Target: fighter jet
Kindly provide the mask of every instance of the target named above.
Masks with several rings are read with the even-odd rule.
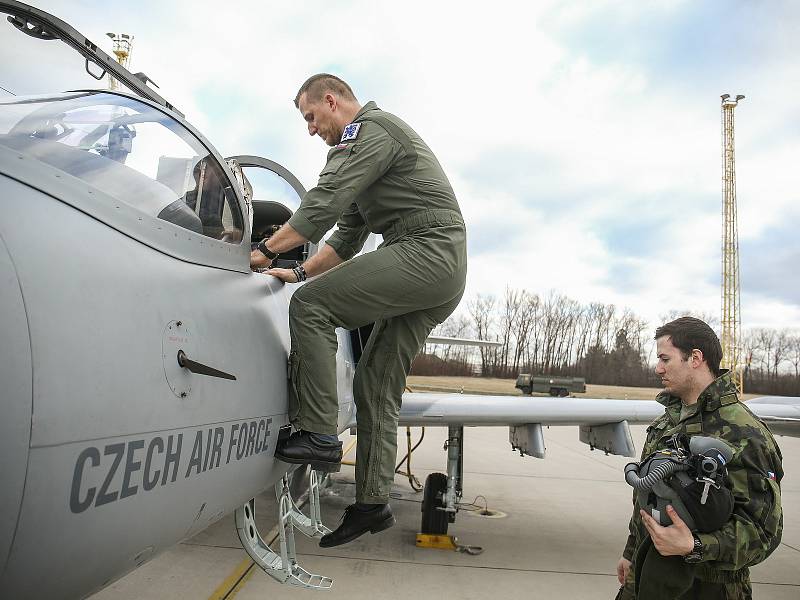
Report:
[[[289,489],[289,466],[273,458],[276,441],[289,432],[287,405],[288,303],[295,287],[249,269],[250,246],[286,223],[305,191],[296,177],[278,163],[258,156],[223,157],[171,104],[62,20],[20,2],[0,0],[7,34],[24,34],[77,49],[95,69],[110,73],[127,91],[81,90],[0,101],[0,367],[0,598],[80,598],[98,590],[233,511],[241,544],[259,566],[279,582],[320,590],[331,586],[331,579],[306,572],[295,560],[293,532],[319,537],[327,531],[320,519],[317,473],[309,474],[310,515],[300,512]],[[542,399],[451,395],[406,394],[401,424],[449,427],[447,473],[430,476],[423,506],[423,530],[444,532],[458,511],[462,485],[463,427],[474,425],[510,426],[510,444],[522,454],[544,457],[543,425],[579,424],[581,439],[594,448],[626,455],[634,454],[627,423],[649,421],[661,411],[656,403],[565,399],[557,404]],[[338,331],[339,431],[345,431],[356,422],[351,379],[370,329]],[[258,533],[252,498],[274,485],[279,498],[279,548],[270,548]],[[765,403],[752,408],[797,435],[800,400]],[[307,243],[280,257],[283,265],[301,263],[318,250]],[[46,559],[48,576],[34,575]]]

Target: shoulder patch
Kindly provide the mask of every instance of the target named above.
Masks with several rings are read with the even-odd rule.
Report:
[[[361,123],[351,123],[344,127],[342,136],[340,141],[344,142],[352,140],[355,140],[361,127]]]

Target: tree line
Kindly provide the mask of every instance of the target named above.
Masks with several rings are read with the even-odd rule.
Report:
[[[626,308],[621,309],[612,304],[594,303],[583,304],[564,295],[552,292],[544,296],[521,289],[507,288],[503,297],[478,294],[467,302],[466,311],[455,314],[435,330],[437,335],[498,341],[500,346],[479,348],[428,344],[413,364],[413,374],[444,375],[480,375],[484,377],[514,378],[520,373],[583,376],[588,383],[633,386],[660,386],[660,379],[652,372],[655,361],[654,326]],[[760,328],[746,331],[743,339],[745,391],[754,393],[800,395],[800,334],[791,331]],[[680,316],[692,314],[688,311],[673,311],[662,317],[660,325]],[[694,314],[717,330],[719,321],[708,315]]]

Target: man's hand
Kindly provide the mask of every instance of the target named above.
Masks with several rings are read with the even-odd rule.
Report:
[[[267,268],[271,265],[272,261],[268,258],[260,251],[260,250],[256,249],[251,251],[250,260],[250,268],[253,270],[263,268]]]
[[[678,515],[672,506],[668,504],[667,512],[673,524],[667,527],[663,527],[659,523],[643,510],[640,511],[643,522],[649,533],[655,547],[662,556],[685,556],[693,550],[694,542],[691,531]]]
[[[285,283],[297,283],[297,277],[292,269],[274,268],[265,272],[279,279]]]
[[[621,586],[624,585],[629,573],[632,562],[622,557],[619,561],[617,567],[617,574],[618,580]]]

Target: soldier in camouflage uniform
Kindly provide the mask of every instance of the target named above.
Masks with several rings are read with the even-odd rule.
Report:
[[[781,539],[783,519],[780,495],[780,482],[783,475],[781,453],[769,429],[738,399],[736,387],[726,371],[720,371],[721,347],[716,334],[703,321],[685,316],[657,329],[658,363],[656,370],[666,388],[656,399],[666,407],[665,413],[648,427],[642,459],[663,448],[674,433],[717,437],[728,443],[736,452],[727,467],[735,503],[732,517],[723,527],[712,533],[693,533],[674,511],[667,510],[673,525],[664,528],[639,507],[634,493],[634,511],[629,525],[630,533],[617,569],[621,587],[617,599],[635,600],[637,587],[635,579],[637,553],[648,536],[661,557],[682,557],[690,566],[691,581],[688,590],[678,596],[681,600],[748,599],[752,597],[748,568],[764,560],[775,550]],[[660,595],[649,591],[646,600],[675,597],[664,592]]]
[[[411,363],[433,327],[445,320],[456,308],[464,291],[466,272],[466,231],[455,194],[437,158],[418,134],[399,118],[378,108],[373,101],[361,106],[346,83],[330,74],[314,75],[302,85],[295,100],[311,135],[319,135],[331,148],[317,186],[308,191],[294,215],[274,236],[261,242],[251,256],[251,267],[269,266],[276,255],[310,240],[316,243],[336,223],[337,228],[317,254],[295,269],[271,269],[268,273],[290,284],[314,277],[293,294],[288,314],[291,333],[289,415],[298,432],[278,444],[275,456],[286,463],[311,464],[314,469],[337,470],[343,453],[337,435],[338,398],[335,355],[337,350],[336,326],[350,330],[376,323],[353,375],[353,395],[357,408],[356,503],[347,508],[340,528],[322,538],[321,547],[341,545],[368,531],[375,533],[395,524],[388,502],[395,471],[397,425],[405,382]],[[376,250],[356,257],[371,232],[382,234],[383,244]]]

